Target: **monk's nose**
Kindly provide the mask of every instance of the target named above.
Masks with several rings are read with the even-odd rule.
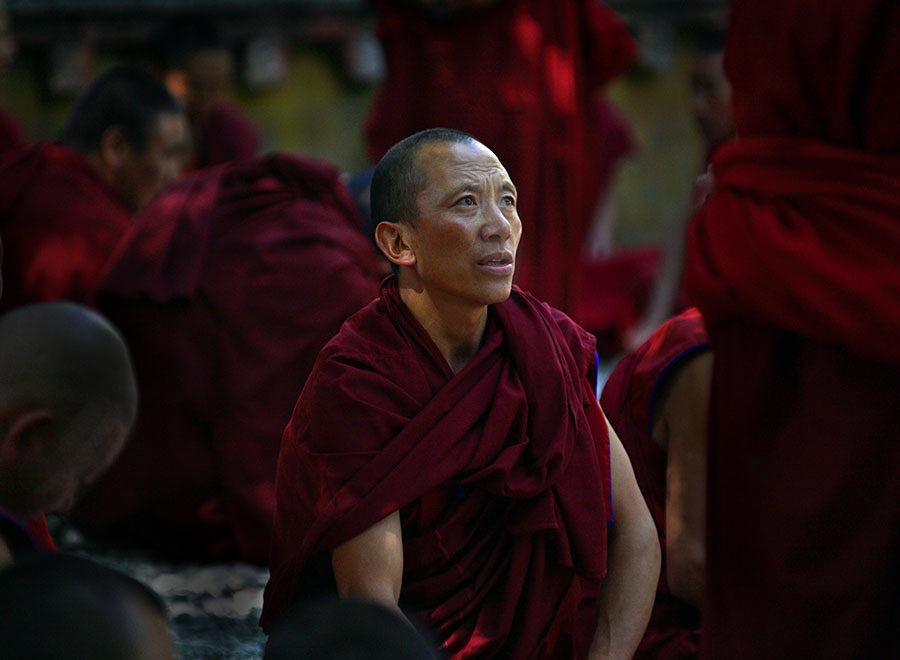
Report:
[[[497,240],[506,241],[512,236],[512,228],[510,220],[497,204],[491,206],[487,212],[488,216],[484,224],[481,237],[485,240]]]

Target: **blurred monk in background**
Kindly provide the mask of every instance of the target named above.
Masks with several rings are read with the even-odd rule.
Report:
[[[233,83],[234,56],[211,18],[200,14],[176,14],[157,26],[150,38],[150,66],[176,97],[183,102],[190,120],[193,140],[189,168],[198,169],[235,160],[252,159],[259,151],[261,139],[259,129],[243,114],[226,100]]]
[[[98,304],[122,330],[133,353],[142,393],[140,419],[131,443],[113,469],[97,483],[75,512],[76,519],[89,527],[134,535],[174,557],[266,563],[274,505],[275,468],[282,433],[318,352],[338,330],[345,319],[377,296],[379,283],[387,272],[335,168],[317,161],[283,154],[204,170],[186,176],[148,208],[124,242],[100,288]]]
[[[43,143],[12,148],[0,158],[0,228],[6,247],[4,268],[6,287],[0,311],[32,302],[65,299],[89,304],[112,251],[133,221],[134,214],[177,177],[183,168],[188,142],[187,122],[179,104],[153,77],[135,68],[120,66],[103,73],[79,97],[70,113],[59,144]]]

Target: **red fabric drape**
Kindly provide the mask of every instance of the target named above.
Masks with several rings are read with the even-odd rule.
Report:
[[[259,130],[239,111],[226,105],[220,104],[211,108],[203,119],[199,127],[195,127],[195,139],[192,169],[200,169],[233,161],[245,161],[252,160],[259,150],[261,140]]]
[[[0,311],[35,302],[55,300],[70,300],[90,304],[96,286],[118,242],[132,224],[132,216],[116,193],[95,171],[81,154],[64,147],[43,143],[13,147],[0,158],[0,232],[4,245],[3,275],[4,289]]]
[[[713,161],[717,189],[689,227],[687,275],[689,294],[708,321],[715,354],[709,437],[707,583],[702,657],[712,659],[895,658],[900,652],[893,624],[899,618],[900,588],[895,560],[900,550],[900,492],[898,485],[900,422],[900,315],[897,302],[900,298],[900,128],[894,109],[900,96],[900,6],[895,0],[735,0],[724,59],[733,87],[738,141],[719,150]]]
[[[900,159],[852,151],[798,138],[745,138],[720,148],[713,161],[717,190],[690,224],[687,284],[691,297],[712,325],[734,318],[752,320],[819,339],[845,344],[857,353],[900,364],[900,304]]]
[[[137,427],[122,456],[82,499],[74,514],[81,523],[94,527],[126,525],[175,556],[222,560],[239,559],[262,563],[267,559],[274,502],[275,469],[281,435],[317,354],[346,318],[376,297],[383,272],[371,240],[362,233],[358,216],[335,167],[282,154],[189,174],[148,208],[123,244],[101,287],[98,304],[123,332],[134,358],[142,398]]]
[[[493,307],[483,348],[460,373],[453,375],[437,348],[401,302],[394,278],[383,284],[381,299],[350,319],[336,338],[322,352],[285,433],[278,469],[278,508],[262,623],[267,626],[296,598],[307,596],[331,583],[328,551],[398,509],[404,524],[404,577],[400,604],[436,631],[449,657],[562,658],[572,643],[576,612],[606,571],[606,526],[609,519],[609,448],[602,417],[585,380],[593,360],[593,339],[562,315],[515,288],[510,300]],[[422,522],[421,499],[441,487],[453,493],[436,519]]]

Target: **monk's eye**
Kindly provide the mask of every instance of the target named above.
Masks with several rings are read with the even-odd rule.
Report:
[[[474,196],[468,195],[459,199],[456,204],[460,206],[475,206],[476,202]]]
[[[513,207],[516,205],[516,201],[514,197],[510,196],[507,196],[503,197],[502,202],[505,206]]]

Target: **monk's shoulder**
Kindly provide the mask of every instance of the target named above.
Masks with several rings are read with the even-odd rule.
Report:
[[[407,339],[384,311],[379,299],[375,299],[345,321],[338,332],[325,346],[319,355],[308,386],[327,389],[331,391],[350,388],[356,393],[378,386],[382,387],[386,397],[390,395],[389,390],[406,391],[415,398],[427,400],[430,395],[420,359],[411,348]]]

